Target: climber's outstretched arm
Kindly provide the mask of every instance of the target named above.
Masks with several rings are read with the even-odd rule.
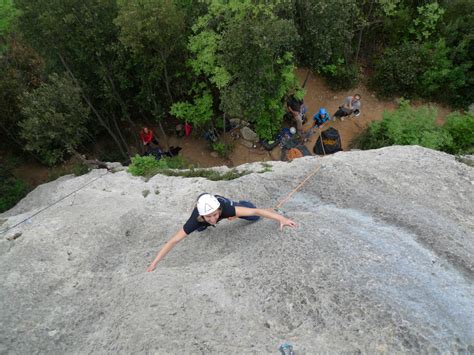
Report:
[[[155,259],[154,260],[147,269],[147,272],[151,272],[155,269],[158,262],[179,242],[187,236],[187,235],[182,227],[172,238],[168,240],[158,253]]]

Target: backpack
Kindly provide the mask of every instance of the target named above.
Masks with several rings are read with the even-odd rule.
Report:
[[[307,148],[303,145],[298,145],[298,146],[287,150],[286,155],[286,160],[291,160],[302,157],[311,155],[311,154]]]
[[[286,154],[286,159],[288,160],[292,160],[294,159],[303,157],[303,153],[297,148],[292,148],[288,150]]]
[[[313,149],[314,153],[318,155],[331,154],[335,153],[342,150],[342,145],[339,133],[335,128],[331,127],[330,128],[322,132],[315,145]],[[321,142],[321,137],[322,139],[322,145]]]

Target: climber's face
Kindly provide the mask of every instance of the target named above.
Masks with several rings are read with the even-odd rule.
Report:
[[[217,222],[220,216],[221,210],[219,209],[214,212],[207,215],[202,216],[206,222],[212,225],[215,225]]]

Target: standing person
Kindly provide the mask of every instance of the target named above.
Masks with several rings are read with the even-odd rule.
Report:
[[[305,115],[307,111],[307,109],[303,101],[304,100],[300,100],[296,99],[293,95],[288,99],[287,104],[287,110],[289,114],[295,123],[297,131],[300,136],[303,132],[303,126],[305,122]]]
[[[352,96],[347,96],[344,101],[343,105],[339,107],[338,111],[334,114],[333,119],[340,118],[343,120],[343,117],[354,113],[356,115],[360,112],[361,102],[360,103],[361,98],[360,94],[356,94]]]
[[[296,227],[296,223],[289,219],[275,212],[265,209],[260,209],[250,202],[246,201],[235,202],[222,196],[205,193],[199,196],[197,202],[196,206],[193,210],[191,216],[181,229],[161,248],[151,265],[147,268],[147,272],[151,272],[155,269],[157,264],[174,246],[188,235],[195,231],[201,232],[210,226],[214,226],[221,220],[225,218],[232,220],[236,218],[244,219],[250,221],[257,221],[262,217],[272,219],[280,223],[280,231],[285,226]]]
[[[161,151],[161,148],[157,140],[152,131],[152,130],[147,127],[143,127],[141,131],[140,132],[140,138],[147,151],[150,147],[150,143],[151,143],[155,144]]]
[[[330,121],[330,117],[325,108],[321,107],[319,111],[313,117],[313,128],[317,127],[317,128],[321,127],[324,123]]]
[[[314,113],[312,124],[310,128],[306,130],[302,137],[303,137],[305,142],[310,138],[317,128],[319,128],[324,125],[324,123],[330,121],[330,116],[327,112],[325,108],[320,108],[320,109],[315,115]]]

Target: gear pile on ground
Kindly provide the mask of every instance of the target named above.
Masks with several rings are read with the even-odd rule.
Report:
[[[291,343],[295,353],[388,352],[474,352],[474,175],[473,168],[446,154],[418,147],[392,147],[371,151],[340,152],[326,157],[305,157],[289,162],[273,162],[271,168],[257,163],[239,167],[256,172],[235,180],[214,182],[201,178],[170,177],[158,175],[148,180],[123,172],[111,173],[99,169],[80,177],[68,176],[38,187],[14,208],[0,216],[0,312],[0,353],[277,353],[280,344]],[[202,233],[193,233],[174,248],[152,273],[144,272],[159,249],[186,221],[200,192],[209,192],[237,199],[250,199],[262,208],[274,206],[319,165],[320,169],[282,208],[300,227],[280,232],[275,221],[224,221]],[[11,230],[7,229],[96,178],[94,182]]]

